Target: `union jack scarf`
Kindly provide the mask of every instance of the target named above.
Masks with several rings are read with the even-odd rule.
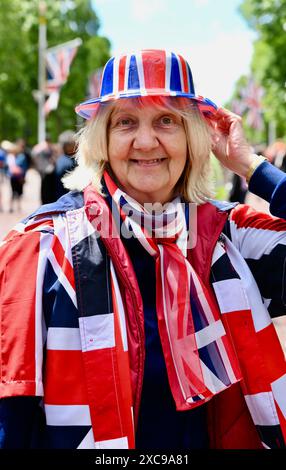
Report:
[[[155,258],[156,270],[156,306],[159,332],[170,386],[177,409],[182,410],[193,408],[209,400],[215,395],[242,379],[235,352],[226,334],[217,305],[196,273],[187,258],[188,231],[184,205],[179,197],[163,207],[162,213],[151,212],[117,187],[109,175],[105,173],[104,177],[107,189],[116,205],[124,226],[121,230],[122,235],[135,236],[148,253]],[[200,351],[204,346],[208,349],[210,368],[206,367],[200,356]]]

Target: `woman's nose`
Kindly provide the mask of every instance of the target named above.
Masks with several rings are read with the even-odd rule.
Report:
[[[133,143],[133,148],[137,150],[148,151],[153,149],[159,146],[159,142],[155,131],[151,125],[139,125],[136,131],[136,132]]]

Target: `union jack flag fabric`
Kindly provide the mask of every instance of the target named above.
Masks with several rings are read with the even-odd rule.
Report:
[[[264,124],[263,121],[263,115],[262,98],[264,94],[263,88],[256,83],[255,83],[254,79],[250,78],[245,88],[241,89],[241,97],[247,112],[247,123],[249,126],[259,130],[263,129]]]
[[[75,109],[77,113],[85,119],[89,119],[95,115],[99,104],[120,98],[128,98],[144,96],[176,96],[189,98],[193,100],[201,111],[205,114],[214,114],[217,107],[212,101],[195,94],[192,74],[191,69],[188,63],[181,55],[163,50],[143,50],[139,52],[112,57],[106,64],[103,70],[101,82],[100,95],[86,101],[78,105]]]
[[[46,68],[47,72],[46,87],[46,92],[49,96],[45,104],[44,108],[46,116],[51,110],[57,109],[61,87],[66,83],[69,73],[71,64],[77,52],[78,47],[81,43],[81,40],[77,39],[46,50]]]
[[[28,395],[43,397],[46,420],[47,441],[50,448],[134,448],[134,426],[138,412],[144,365],[144,332],[143,309],[130,258],[122,249],[120,237],[100,238],[95,228],[101,226],[88,218],[87,206],[92,203],[94,216],[106,221],[112,216],[108,205],[101,196],[94,194],[85,207],[81,193],[70,193],[62,198],[59,203],[46,206],[15,228],[4,241],[0,249],[0,299],[2,350],[0,397]],[[284,356],[268,312],[285,313],[284,290],[284,266],[286,254],[286,221],[255,212],[246,206],[238,206],[220,220],[226,224],[225,233],[218,237],[224,225],[212,226],[212,238],[215,242],[210,266],[211,272],[209,295],[214,296],[218,303],[225,332],[234,345],[243,379],[241,385],[250,414],[265,447],[270,448],[285,446],[286,409],[285,404],[286,370]],[[193,311],[197,342],[200,342],[200,358],[209,372],[213,383],[223,382],[223,373],[219,379],[210,360],[212,343],[204,344],[202,319]],[[208,273],[201,260],[208,264],[204,246],[207,239],[206,234],[201,234],[191,260],[206,286]],[[210,220],[206,215],[209,204],[198,207],[201,224],[209,227]],[[221,331],[216,329],[209,334],[217,341],[225,341],[225,336],[220,339]]]
[[[46,100],[44,104],[44,111],[46,117],[52,110],[53,110],[57,109],[59,101],[60,96],[59,89],[54,89],[54,90],[50,92],[49,96]]]
[[[253,128],[258,130],[262,130],[264,126],[263,117],[263,113],[262,98],[264,94],[263,88],[256,83],[253,78],[249,78],[247,84],[240,91],[240,98],[233,100],[231,104],[233,112],[243,116],[244,112],[246,116],[246,121],[249,126]]]
[[[101,67],[91,74],[91,75],[89,79],[88,88],[88,98],[93,98],[91,97],[99,96],[100,92],[101,81],[102,73],[103,69]]]

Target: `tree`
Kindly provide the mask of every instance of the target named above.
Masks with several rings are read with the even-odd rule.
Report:
[[[23,136],[27,137],[32,145],[37,141],[37,103],[33,97],[33,91],[38,89],[38,0],[1,0],[0,19],[0,60],[1,64],[0,79],[0,139],[7,138],[13,140],[18,137]],[[46,0],[47,10],[47,39],[49,47],[80,37],[83,41],[72,64],[68,80],[61,90],[60,101],[58,109],[47,116],[47,131],[55,141],[59,133],[68,128],[75,128],[76,122],[76,116],[74,112],[74,106],[85,98],[89,74],[97,68],[103,65],[110,56],[110,43],[108,39],[98,36],[99,20],[92,8],[89,0]]]
[[[265,91],[264,102],[266,124],[275,120],[277,127],[277,136],[281,137],[286,136],[286,111],[285,100],[286,64],[286,0],[244,0],[240,8],[242,14],[250,27],[258,32],[258,38],[254,46],[254,53],[251,66],[253,74],[259,83],[264,87]]]

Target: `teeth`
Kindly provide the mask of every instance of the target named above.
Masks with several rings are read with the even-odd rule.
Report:
[[[154,159],[152,160],[136,160],[138,161],[134,160],[139,164],[151,164],[156,163],[162,160],[163,159]]]

